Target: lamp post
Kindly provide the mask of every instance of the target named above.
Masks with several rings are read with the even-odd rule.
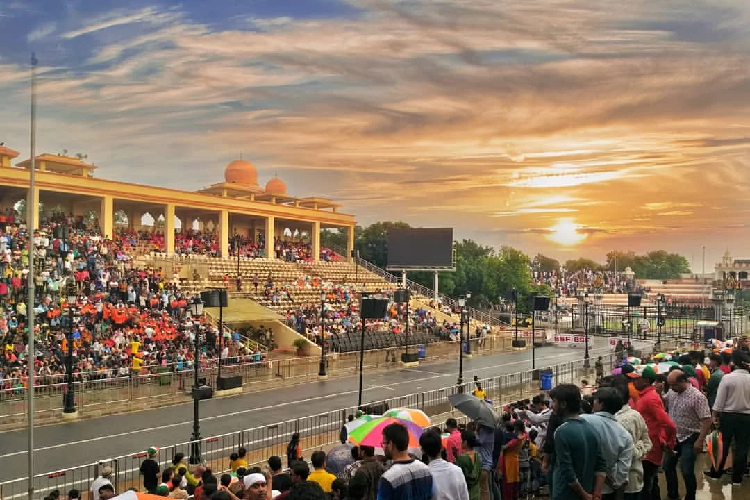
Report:
[[[657,297],[657,339],[656,348],[661,351],[660,342],[661,342],[662,328],[665,322],[662,313],[662,309],[664,302],[665,298],[664,294],[659,293]]]
[[[459,344],[459,373],[457,383],[460,391],[463,391],[463,334],[464,312],[466,301],[465,297],[458,297],[458,302],[460,314]]]
[[[195,327],[194,338],[194,372],[193,397],[194,404],[193,407],[193,432],[191,438],[191,454],[189,460],[191,464],[197,464],[201,463],[201,457],[199,417],[199,389],[200,345],[200,324],[199,319],[203,314],[203,303],[199,297],[196,297],[191,304],[191,310]]]
[[[233,237],[236,256],[237,258],[236,262],[237,262],[236,280],[237,288],[237,292],[241,291],[240,288],[240,282],[241,278],[240,273],[240,235],[235,233],[234,237]]]
[[[589,302],[588,293],[585,293],[584,298],[584,337],[585,343],[584,364],[584,368],[589,369],[590,367],[589,338],[588,331],[588,324],[589,320],[588,309]]]
[[[466,333],[467,345],[466,354],[470,356],[472,354],[471,345],[471,339],[470,324],[468,311],[464,306],[462,313],[466,315],[465,321],[464,321],[466,328]],[[466,297],[467,302],[471,297],[471,293],[467,291]]]
[[[69,414],[76,413],[73,374],[73,350],[74,338],[73,334],[74,326],[74,307],[77,298],[76,287],[72,278],[68,278],[66,289],[68,309],[68,324],[67,348],[66,371],[66,390],[64,400],[64,407],[63,412]]]
[[[319,377],[327,377],[326,368],[326,335],[324,321],[325,305],[326,295],[325,291],[321,291],[321,297],[320,295],[321,303],[320,329],[321,341],[321,357],[319,367]]]
[[[518,293],[515,287],[512,290],[512,297],[514,304],[514,314],[515,336],[515,340],[518,341],[518,316],[517,309],[518,297]]]

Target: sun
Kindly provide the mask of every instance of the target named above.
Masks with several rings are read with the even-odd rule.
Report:
[[[588,234],[583,234],[577,231],[583,226],[574,222],[573,219],[559,219],[558,224],[548,229],[550,232],[547,237],[552,241],[562,245],[575,245],[580,243],[587,238]]]

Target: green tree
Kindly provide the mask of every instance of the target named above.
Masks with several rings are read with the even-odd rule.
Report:
[[[607,254],[607,269],[614,270],[615,260],[616,259],[618,272],[623,272],[628,266],[635,274],[636,278],[649,279],[659,279],[663,280],[672,279],[678,279],[681,274],[686,274],[690,272],[689,264],[687,260],[684,256],[674,253],[670,253],[663,250],[650,251],[644,255],[636,255],[633,251],[628,252],[612,251]]]
[[[534,258],[532,262],[532,270],[539,272],[548,272],[559,271],[560,267],[559,261],[553,258],[545,256],[541,254],[537,254]]]
[[[346,253],[348,240],[347,232],[343,230],[337,230],[323,229],[320,234],[320,243],[321,247],[325,247],[341,253]],[[362,229],[358,225],[355,229],[355,241]]]
[[[580,258],[572,260],[567,260],[564,265],[566,272],[576,272],[585,269],[599,270],[602,266],[596,262],[590,259],[584,258]]]
[[[377,222],[363,229],[359,237],[355,242],[355,249],[359,250],[361,258],[366,260],[379,267],[384,268],[387,266],[387,238],[388,230],[394,228],[398,229],[405,228],[410,228],[409,224],[402,222]]]

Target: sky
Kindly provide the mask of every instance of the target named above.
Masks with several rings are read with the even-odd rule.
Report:
[[[0,141],[29,157],[28,59],[34,50],[39,61],[38,152],[82,152],[99,167],[97,177],[195,190],[222,180],[224,166],[241,155],[258,167],[261,184],[278,174],[293,196],[330,196],[365,225],[380,220],[402,220],[418,227],[455,227],[455,236],[494,246],[512,245],[532,255],[542,253],[564,260],[581,256],[602,260],[609,250],[667,250],[683,253],[700,273],[704,246],[709,271],[727,248],[736,257],[750,257],[748,224],[750,163],[750,3],[745,0],[558,0],[510,2],[491,0],[186,0],[181,3],[140,0],[102,1],[9,0],[0,3]]]

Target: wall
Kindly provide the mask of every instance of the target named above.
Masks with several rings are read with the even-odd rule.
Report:
[[[277,348],[282,349],[294,349],[292,344],[296,338],[300,338],[307,339],[295,331],[279,321],[263,320],[242,321],[242,325],[249,325],[255,328],[261,326],[265,328],[270,328],[273,332]],[[321,355],[321,348],[315,343],[308,341],[308,346],[304,351],[304,355]]]

